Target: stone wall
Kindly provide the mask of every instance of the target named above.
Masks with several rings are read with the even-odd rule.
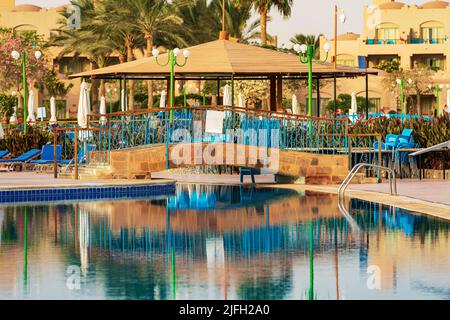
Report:
[[[327,155],[306,153],[294,151],[281,151],[275,149],[220,143],[203,144],[197,143],[195,144],[181,144],[171,145],[169,149],[169,168],[184,167],[190,167],[205,164],[204,159],[209,158],[208,164],[217,165],[233,165],[237,167],[246,167],[267,168],[264,164],[269,163],[268,172],[289,177],[307,184],[328,184],[341,182],[348,173],[348,157],[344,155]],[[164,171],[166,167],[166,152],[164,144],[151,146],[112,151],[110,166],[112,178],[149,178],[152,172]]]

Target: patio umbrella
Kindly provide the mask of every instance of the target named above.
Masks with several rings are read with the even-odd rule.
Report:
[[[292,97],[292,112],[294,115],[298,115],[300,114],[300,110],[297,98],[298,97],[294,94]]]
[[[50,124],[53,124],[57,122],[56,113],[56,101],[54,97],[51,97],[50,100],[50,111],[51,113]]]
[[[450,89],[448,89],[447,92],[447,112],[450,113]]]
[[[241,108],[245,108],[243,97],[241,93],[239,93],[238,98],[238,107]]]
[[[10,123],[12,124],[16,124],[18,123],[17,114],[17,108],[18,107],[14,106],[14,112],[12,116],[10,118]]]
[[[224,86],[223,101],[223,105],[226,106],[230,106],[232,105],[231,88],[228,84]]]
[[[166,107],[166,103],[167,93],[165,90],[162,90],[160,96],[161,96],[160,99],[160,108],[164,108]]]
[[[100,116],[101,114],[100,121],[103,124],[107,123],[106,122],[106,117],[103,115],[106,115],[106,100],[104,96],[102,96],[100,102]]]
[[[35,98],[34,91],[31,90],[29,93],[28,106],[28,113],[27,122],[35,122],[36,120],[34,112],[34,100]]]
[[[90,112],[90,102],[88,90],[89,90],[89,85],[85,82],[83,81],[80,87],[80,92],[78,108],[78,112],[77,116],[78,124],[81,128],[86,128],[87,126],[87,116]]]
[[[356,93],[354,92],[352,92],[351,97],[351,107],[349,113],[350,119],[353,123],[354,122],[356,121],[357,111],[357,102]]]
[[[121,111],[124,112],[126,111],[126,107],[125,103],[126,105],[125,96],[125,91],[126,90],[122,89],[121,94]]]

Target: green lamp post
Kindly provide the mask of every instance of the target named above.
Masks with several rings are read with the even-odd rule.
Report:
[[[320,63],[325,63],[328,58],[328,54],[330,50],[330,46],[327,42],[324,46],[324,49],[326,53],[326,57],[323,61],[319,59],[315,58],[316,49],[314,45],[307,45],[305,44],[301,45],[297,44],[293,47],[296,52],[299,53],[299,59],[301,63],[308,65],[308,116],[312,116],[313,110],[312,99],[313,91],[312,66],[313,62]],[[319,88],[316,89],[319,90]]]
[[[160,63],[158,59],[159,53],[159,49],[153,49],[152,54],[156,59],[157,64],[161,66],[165,66],[169,65],[170,69],[170,100],[169,98],[171,110],[174,106],[174,98],[175,76],[175,66],[182,67],[186,65],[188,58],[190,54],[189,50],[184,50],[183,53],[184,59],[185,57],[184,63],[178,63],[177,58],[180,52],[180,48],[176,48],[169,51],[168,54],[168,59],[166,63]],[[173,109],[170,112],[170,117],[171,123],[173,120]]]
[[[190,54],[189,50],[184,50],[183,53],[184,59],[185,57],[184,63],[178,63],[177,58],[180,52],[180,48],[176,48],[169,51],[168,54],[168,59],[166,63],[161,63],[158,61],[159,51],[158,49],[153,49],[152,54],[155,58],[158,65],[163,66],[163,67],[169,65],[170,67],[170,93],[169,91],[170,96],[169,100],[170,104],[170,122],[173,123],[173,112],[172,108],[174,107],[174,99],[175,77],[175,66],[182,67],[186,65],[188,58]],[[166,169],[169,170],[169,125],[168,118],[169,116],[167,110],[165,113],[166,141]]]
[[[27,131],[27,81],[26,66],[28,62],[28,56],[27,52],[23,51],[20,53],[15,50],[10,53],[12,57],[15,61],[16,65],[21,66],[22,70],[23,92],[24,90],[23,99],[23,112],[24,120],[23,127],[25,134]],[[39,50],[34,52],[34,57],[35,55],[36,60],[38,60],[42,57],[42,53]]]
[[[436,116],[439,116],[440,112],[440,94],[444,87],[441,83],[440,85],[435,85],[435,93],[436,103]],[[434,87],[431,84],[428,86],[430,90]]]

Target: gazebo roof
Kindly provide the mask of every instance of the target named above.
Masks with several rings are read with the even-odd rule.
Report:
[[[217,40],[188,48],[191,54],[185,67],[175,67],[176,76],[192,77],[223,76],[227,75],[244,76],[257,76],[280,75],[290,76],[306,75],[308,71],[307,65],[300,63],[296,55],[234,42],[227,40]],[[97,78],[143,77],[160,77],[169,75],[169,67],[160,67],[153,56],[134,61],[71,75],[70,78],[88,77]],[[354,68],[340,65],[335,69],[333,64],[327,63],[313,63],[313,73],[323,78],[330,77],[351,77],[368,74],[378,74],[373,70]],[[158,60],[163,63],[167,62],[168,54],[160,54]],[[180,62],[185,61],[181,54],[178,58]]]

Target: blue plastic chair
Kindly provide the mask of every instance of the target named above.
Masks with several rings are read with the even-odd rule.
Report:
[[[1,159],[8,155],[9,153],[9,151],[5,150],[0,150],[0,159]]]
[[[87,156],[89,152],[94,151],[94,145],[86,145],[86,148],[81,148],[80,152],[78,154],[78,164],[82,164],[86,162],[87,160]],[[61,160],[58,162],[64,165],[69,165],[74,163],[74,159],[69,159],[71,160]]]
[[[54,163],[54,158],[55,160],[54,153],[54,146],[52,145],[44,145],[42,151],[41,155],[41,159],[37,160],[33,160],[29,163],[34,164],[50,164]],[[61,161],[62,153],[62,146],[58,145],[56,146],[57,150],[57,154],[56,158],[57,162]]]
[[[382,143],[382,149],[385,150],[389,150],[398,149],[401,144],[401,148],[416,148],[416,143],[414,142],[413,135],[413,130],[411,129],[404,129],[401,135],[391,134],[386,135],[386,138],[384,143]],[[374,149],[378,149],[378,142],[374,142]]]
[[[37,157],[41,154],[41,150],[39,149],[32,149],[27,152],[16,158],[10,159],[0,159],[0,163],[26,163]]]

